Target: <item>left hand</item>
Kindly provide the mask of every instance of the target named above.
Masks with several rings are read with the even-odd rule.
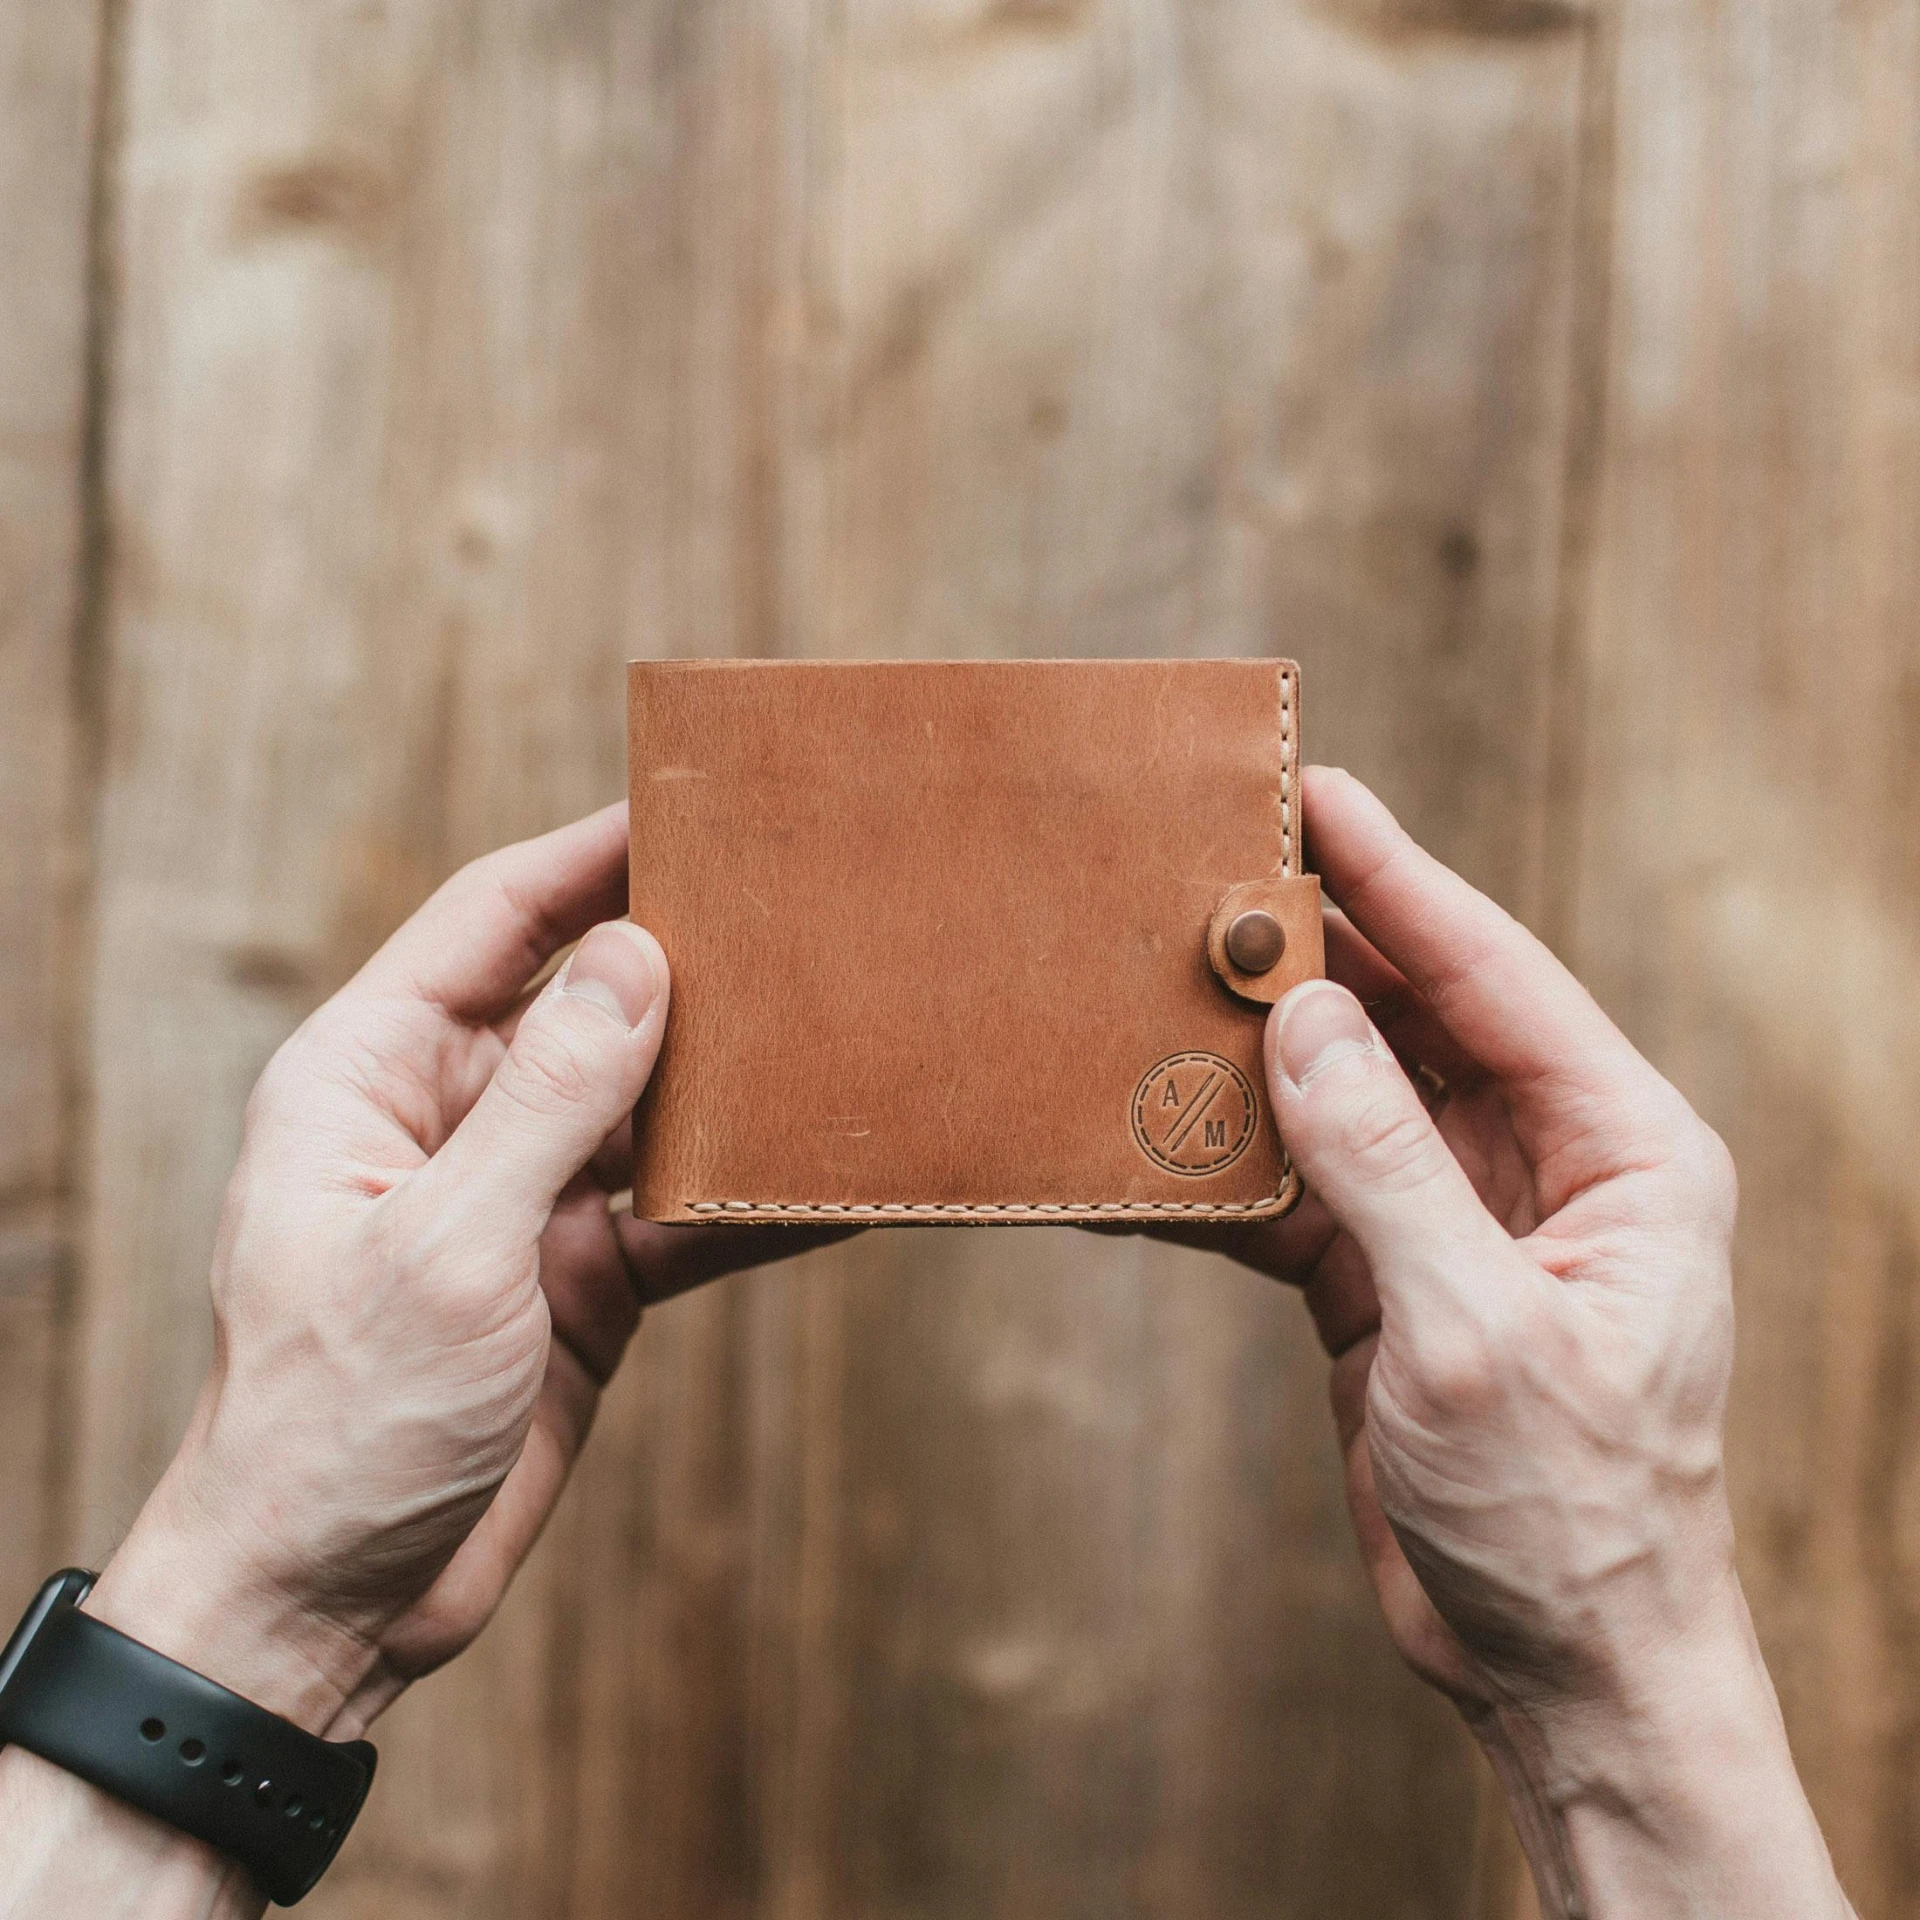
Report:
[[[653,937],[625,921],[626,809],[621,805],[473,863],[454,877],[273,1056],[252,1097],[214,1259],[215,1359],[179,1453],[87,1603],[90,1611],[242,1693],[338,1738],[364,1727],[405,1685],[465,1648],[492,1613],[551,1512],[642,1308],[705,1280],[839,1236],[809,1229],[664,1228],[609,1209],[631,1166],[630,1116],[658,1055],[669,996],[666,961]],[[581,945],[537,996],[528,986],[562,946]]]

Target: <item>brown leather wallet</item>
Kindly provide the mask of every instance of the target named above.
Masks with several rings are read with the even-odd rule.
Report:
[[[1301,873],[1298,667],[1271,660],[830,663],[761,661],[637,662],[628,667],[632,917],[658,935],[674,972],[664,1050],[636,1120],[635,1212],[653,1221],[995,1223],[1103,1220],[1247,1221],[1285,1213],[1300,1191],[1266,1111],[1260,1050],[1268,1005],[1323,965],[1318,881]]]

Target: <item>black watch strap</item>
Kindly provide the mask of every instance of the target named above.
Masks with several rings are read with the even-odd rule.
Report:
[[[275,1904],[292,1905],[320,1879],[357,1815],[373,1778],[377,1752],[368,1742],[328,1743],[77,1609],[95,1576],[72,1568],[47,1580],[0,1655],[0,1743],[19,1745],[243,1863]]]

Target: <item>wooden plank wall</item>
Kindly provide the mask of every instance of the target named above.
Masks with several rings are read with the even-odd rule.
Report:
[[[110,0],[104,56],[90,10],[0,1],[0,206],[34,271],[0,280],[0,885],[0,1376],[9,1388],[4,1595],[16,1605],[50,1555],[104,1553],[166,1458],[205,1359],[204,1268],[245,1090],[276,1042],[453,863],[619,791],[619,662],[628,654],[1299,653],[1314,751],[1372,777],[1426,840],[1544,930],[1731,1137],[1747,1177],[1734,1460],[1748,1573],[1807,1772],[1864,1914],[1920,1913],[1920,1263],[1915,473],[1920,470],[1920,0],[1593,0],[752,0],[702,7],[616,0]],[[1070,1235],[891,1233],[654,1313],[553,1531],[488,1637],[385,1723],[382,1789],[314,1910],[332,1916],[1078,1916],[1515,1916],[1529,1908],[1503,1820],[1449,1715],[1397,1671],[1348,1545],[1317,1362],[1298,1304],[1205,1258]]]
[[[1913,512],[1920,461],[1920,7],[1812,1],[1741,9],[1628,8],[1620,52],[1610,351],[1596,548],[1585,592],[1588,671],[1578,888],[1569,944],[1595,988],[1725,1131],[1743,1174],[1740,1355],[1730,1437],[1745,1574],[1809,1784],[1861,1915],[1920,1913],[1920,1165],[1920,522]]]
[[[88,388],[95,336],[89,322],[99,58],[97,6],[78,0],[56,8],[0,5],[0,216],[9,264],[0,273],[0,1408],[0,1606],[26,1597],[50,1569],[72,1425],[62,1417],[62,1329],[72,1276],[80,1092],[73,1057],[85,923],[83,809],[76,789],[87,761],[85,713],[92,706],[93,519],[85,503],[90,462]]]

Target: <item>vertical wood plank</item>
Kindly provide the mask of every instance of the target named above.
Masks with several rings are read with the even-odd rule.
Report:
[[[83,1541],[109,1540],[165,1457],[204,1359],[204,1269],[245,1088],[278,1038],[454,860],[616,791],[624,652],[1301,652],[1321,747],[1375,773],[1425,836],[1524,909],[1542,888],[1585,45],[1573,14],[1436,5],[852,4],[782,0],[728,9],[529,0],[333,0],[296,18],[246,0],[133,0],[128,29],[106,750],[94,1005],[96,1263],[87,1289]],[[483,1646],[392,1716],[381,1793],[316,1909],[344,1915],[624,1914],[638,1884],[666,1915],[1464,1913],[1475,1888],[1475,1777],[1451,1718],[1394,1664],[1347,1540],[1317,1361],[1297,1304],[1197,1256],[1041,1234],[883,1237],[659,1311],[550,1538]]]
[[[110,467],[114,528],[95,1018],[95,1262],[86,1299],[80,1545],[97,1554],[125,1524],[174,1441],[206,1355],[205,1268],[245,1090],[276,1042],[455,861],[620,791],[620,661],[629,650],[765,647],[774,636],[780,505],[769,479],[782,395],[767,395],[793,315],[774,309],[781,197],[798,192],[805,156],[777,145],[792,78],[793,9],[336,3],[300,15],[201,0],[132,0],[118,232],[125,286]],[[574,1504],[477,1652],[420,1690],[382,1728],[384,1787],[318,1902],[323,1913],[579,1913],[571,1841],[586,1790],[607,1771],[580,1739],[581,1647],[643,1579],[632,1537],[616,1532],[606,1587],[587,1584],[600,1524]],[[660,1433],[668,1537],[701,1536],[702,1433],[724,1442],[747,1349],[735,1295],[682,1308],[688,1338],[635,1375],[643,1414],[677,1357],[711,1362],[687,1387],[691,1434]],[[646,1685],[671,1692],[717,1754],[740,1747],[745,1709],[719,1634],[711,1661],[661,1648],[593,1730],[644,1719]],[[687,1817],[738,1832],[724,1777]],[[650,1486],[636,1445],[609,1477]],[[699,1588],[665,1598],[687,1621]],[[735,1472],[722,1502],[755,1495]]]
[[[72,970],[79,953],[84,797],[76,791],[81,675],[76,653],[83,603],[90,236],[100,17],[94,4],[0,8],[0,221],[7,235],[8,269],[0,279],[0,780],[0,1241],[0,1612],[23,1608],[53,1549],[57,1372],[63,1275],[70,1263]]]
[[[1604,998],[1730,1140],[1744,1177],[1737,1283],[1741,1338],[1729,1437],[1743,1569],[1804,1772],[1851,1894],[1862,1912],[1911,1912],[1920,1901],[1920,1610],[1920,1429],[1913,1420],[1920,1202],[1911,1146],[1920,1127],[1920,1034],[1913,983],[1920,963],[1920,844],[1915,837],[1920,704],[1913,491],[1920,450],[1920,233],[1914,215],[1920,163],[1910,92],[1920,61],[1920,11],[1905,0],[1713,10],[1628,0],[1623,17],[1607,473],[1590,599],[1590,703],[1583,870],[1572,951]]]
[[[1542,890],[1586,44],[1569,16],[1514,35],[1464,20],[1305,9],[866,7],[845,8],[817,40],[808,100],[829,102],[798,270],[825,328],[796,374],[808,399],[776,491],[818,508],[814,590],[775,644],[839,653],[1212,651],[1297,646],[1316,675],[1315,724],[1389,784],[1422,831],[1523,908]],[[1356,1573],[1326,1433],[1318,1364],[1294,1306],[1203,1261],[1066,1239],[897,1235],[866,1243],[781,1326],[793,1396],[768,1395],[800,1510],[772,1519],[756,1681],[761,1854],[722,1899],[800,1917],[850,1911],[1235,1913],[1511,1910],[1512,1864],[1496,1840],[1475,1862],[1475,1777],[1447,1712],[1398,1672]],[[619,1810],[683,1803],[671,1743],[598,1786],[590,1905],[622,1883]],[[688,1881],[668,1910],[705,1911]]]

